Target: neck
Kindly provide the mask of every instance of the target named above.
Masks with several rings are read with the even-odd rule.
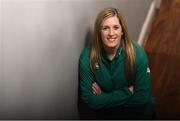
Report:
[[[115,58],[115,53],[107,55],[110,60],[113,60],[114,56]]]
[[[119,46],[118,47],[112,48],[105,48],[106,53],[109,59],[111,60],[115,57],[117,50]]]

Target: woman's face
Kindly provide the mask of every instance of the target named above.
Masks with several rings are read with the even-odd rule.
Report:
[[[119,47],[121,38],[121,35],[123,35],[122,28],[119,22],[119,18],[118,20],[117,16],[113,16],[115,17],[111,17],[106,19],[102,22],[101,29],[101,33],[102,43],[103,43],[105,48],[108,49],[108,48],[110,49],[114,49]]]

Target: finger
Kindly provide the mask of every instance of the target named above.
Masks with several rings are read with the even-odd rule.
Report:
[[[101,93],[101,89],[97,83],[94,85],[98,92],[96,93],[100,94]]]
[[[98,92],[99,92],[99,88],[100,89],[97,83],[93,83],[92,87]]]
[[[132,85],[128,87],[131,92],[133,93],[134,91],[134,85],[133,87]]]
[[[93,85],[92,87],[92,91],[94,94],[98,94],[98,92],[97,88]]]
[[[102,93],[101,92],[101,89],[97,83],[93,83],[92,88],[93,86],[94,91],[98,94]]]
[[[94,95],[97,95],[95,91],[92,91]]]

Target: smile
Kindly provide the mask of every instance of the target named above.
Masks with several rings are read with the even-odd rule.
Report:
[[[111,42],[115,41],[117,39],[113,38],[109,38],[108,40]]]

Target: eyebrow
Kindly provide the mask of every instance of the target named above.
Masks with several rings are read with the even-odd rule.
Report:
[[[108,27],[110,25],[103,25],[100,27]],[[112,25],[115,26],[122,26],[119,24],[114,24],[116,25]]]

